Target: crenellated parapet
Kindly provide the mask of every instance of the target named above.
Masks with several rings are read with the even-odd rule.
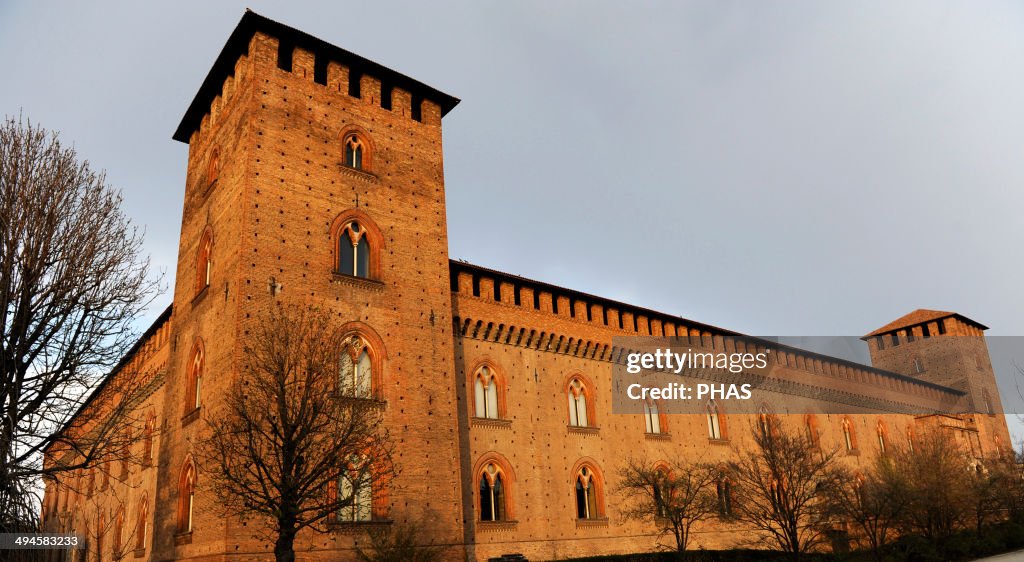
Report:
[[[173,136],[175,140],[191,144],[201,141],[217,123],[219,115],[238,93],[255,67],[274,67],[307,81],[430,126],[440,126],[441,118],[459,103],[458,99],[393,70],[305,33],[247,10],[229,38],[185,114]]]
[[[450,264],[450,281],[455,305],[453,329],[455,336],[598,361],[622,364],[632,350],[612,345],[614,336],[646,336],[680,338],[689,344],[730,353],[768,353],[772,363],[795,379],[812,376],[823,386],[866,386],[898,395],[904,400],[917,404],[947,404],[955,402],[964,395],[961,390],[906,375],[792,347],[667,314],[453,260]]]

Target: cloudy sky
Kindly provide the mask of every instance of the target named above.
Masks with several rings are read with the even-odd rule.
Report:
[[[0,113],[24,115],[57,131],[124,191],[128,214],[147,229],[152,260],[173,278],[187,148],[169,137],[246,6],[407,74],[464,100],[445,120],[445,159],[451,256],[756,335],[862,335],[917,307],[954,310],[990,326],[993,335],[1024,335],[1024,264],[1020,249],[1024,236],[1024,5],[1006,2],[582,2],[274,2],[251,0],[150,5],[138,2],[5,2],[0,5],[0,52],[6,54]]]

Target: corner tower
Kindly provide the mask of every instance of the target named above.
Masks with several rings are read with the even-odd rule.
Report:
[[[196,492],[191,529],[184,529],[174,509],[190,473],[190,445],[204,428],[194,421],[237,381],[243,336],[260,314],[276,302],[307,303],[329,309],[366,355],[373,375],[366,393],[380,403],[396,445],[396,460],[401,471],[391,490],[374,492],[372,511],[336,525],[325,535],[300,536],[296,549],[343,553],[364,540],[367,526],[416,521],[437,544],[461,544],[462,526],[446,222],[441,119],[459,100],[411,78],[297,30],[247,11],[229,38],[172,138],[190,145],[174,302],[176,324],[166,402],[167,434],[162,440],[153,559],[175,559],[259,552],[242,522],[221,519],[210,493]]]
[[[984,336],[987,326],[954,312],[918,309],[862,337],[868,344],[873,366],[962,391],[967,394],[959,412],[966,422],[977,428],[979,445],[982,452],[999,450],[1012,445],[999,396],[995,375]]]

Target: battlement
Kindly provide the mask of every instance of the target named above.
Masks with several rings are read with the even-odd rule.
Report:
[[[652,310],[453,260],[449,263],[451,290],[461,299],[469,299],[556,317],[563,320],[606,329],[623,336],[659,336],[685,338],[691,343],[729,352],[752,352],[767,351],[778,365],[790,369],[893,391],[905,396],[937,403],[956,401],[964,392],[943,385],[846,360],[793,347]],[[614,363],[623,363],[630,350],[611,345],[606,338],[581,338],[568,330],[538,330],[531,327],[495,321],[459,307],[453,319],[456,336],[497,342]],[[551,321],[542,321],[537,324],[552,327]],[[591,333],[590,329],[576,331]]]
[[[249,61],[259,64],[271,63],[280,69],[330,89],[426,124],[439,125],[442,117],[459,103],[458,99],[391,69],[310,35],[247,10],[225,44],[182,119],[172,138],[185,143],[193,143],[196,132],[201,133],[215,122],[220,108],[235,92]]]

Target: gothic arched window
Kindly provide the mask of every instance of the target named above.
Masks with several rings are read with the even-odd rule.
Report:
[[[646,432],[649,434],[662,434],[662,427],[661,418],[657,402],[650,400],[645,400],[643,404]]]
[[[354,133],[350,133],[344,138],[345,162],[346,166],[356,169],[363,169],[364,155],[366,147],[360,136]]]
[[[135,536],[135,549],[140,550],[145,549],[147,540],[148,500],[148,495],[144,493],[139,505],[137,515],[136,527],[134,532]]]
[[[211,232],[208,228],[201,238],[198,250],[196,266],[196,292],[197,294],[210,285],[212,265],[212,236]]]
[[[720,440],[724,439],[724,428],[717,403],[713,400],[710,400],[707,405],[707,418],[709,439],[714,440]]]
[[[337,483],[338,501],[343,504],[338,513],[338,522],[364,522],[373,520],[373,499],[374,495],[372,475],[372,468],[368,458],[355,456],[349,465],[348,470],[341,475]]]
[[[569,415],[569,425],[577,427],[590,427],[592,422],[589,407],[588,401],[590,401],[589,391],[586,386],[580,378],[575,377],[570,380],[568,385],[567,392]]]
[[[501,394],[503,390],[500,377],[496,370],[487,365],[483,365],[476,370],[473,381],[475,414],[476,418],[501,419],[504,413],[502,405],[503,401]]]
[[[591,467],[584,465],[577,471],[574,482],[576,511],[577,519],[596,519],[602,517],[603,510],[599,477]]]
[[[201,396],[203,377],[203,372],[205,365],[205,354],[201,341],[197,341],[193,348],[191,359],[189,366],[188,385],[186,393],[186,412],[190,412],[199,408],[201,404]]]
[[[177,529],[178,533],[190,533],[193,529],[193,522],[195,491],[196,472],[195,467],[190,458],[185,464],[183,468],[179,479],[178,494],[177,519]]]
[[[338,241],[339,251],[338,271],[343,274],[365,278],[370,278],[370,243],[366,234],[366,228],[357,221],[351,221],[342,228]]]
[[[373,398],[373,351],[364,338],[358,335],[352,335],[344,341],[341,357],[340,379],[339,383],[341,394],[345,396],[359,398]]]
[[[501,468],[496,463],[492,462],[486,465],[480,475],[479,485],[480,501],[480,521],[500,521],[507,520],[506,493],[506,478]]]
[[[731,516],[733,511],[732,500],[732,494],[731,483],[729,479],[723,475],[716,483],[716,491],[718,511],[721,517],[727,517]]]
[[[843,418],[841,425],[845,449],[848,453],[854,451],[857,447],[855,431],[849,419],[850,418]]]

